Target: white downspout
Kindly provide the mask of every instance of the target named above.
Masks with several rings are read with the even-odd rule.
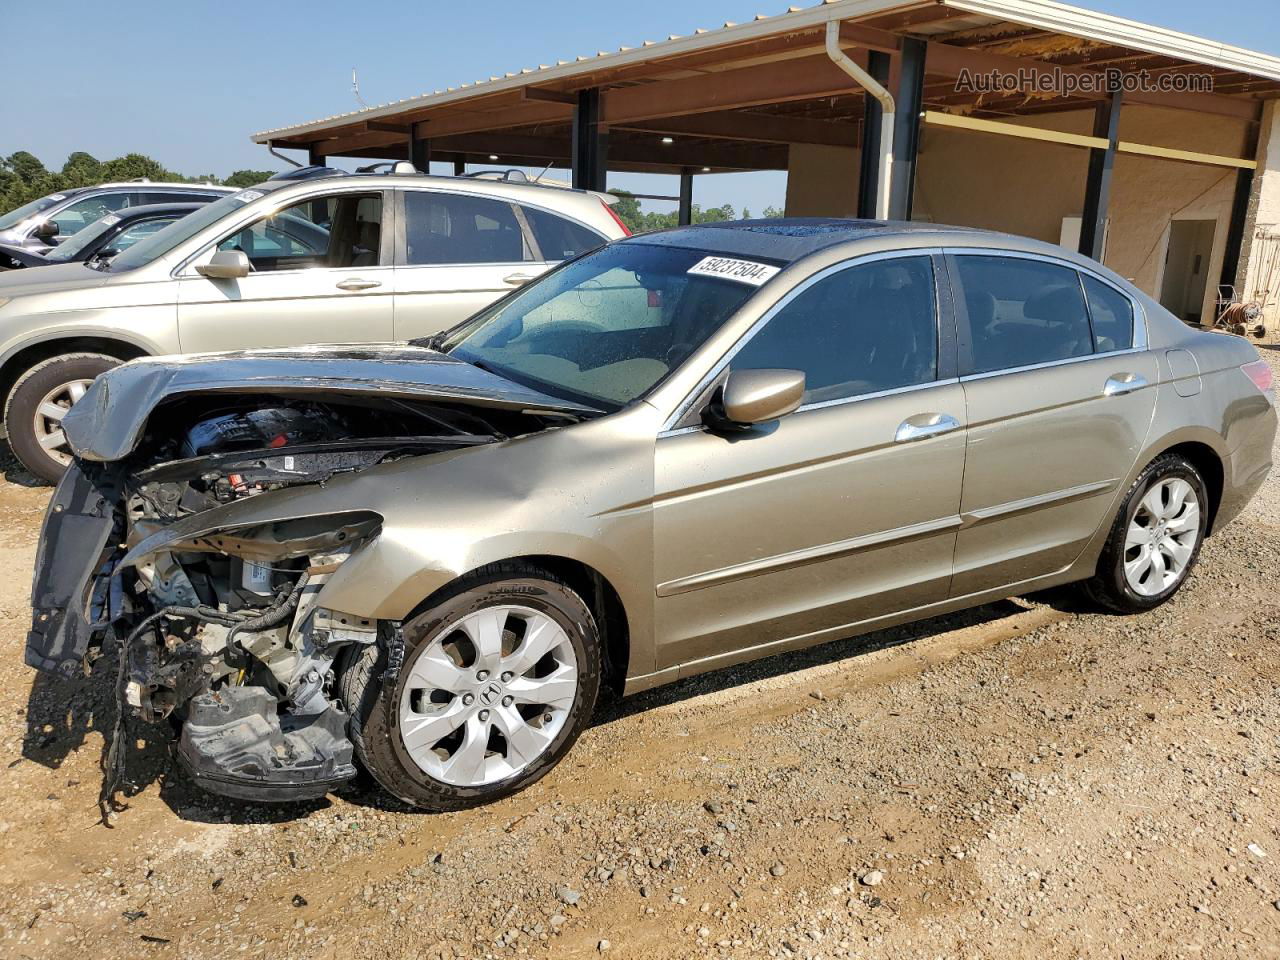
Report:
[[[878,219],[888,219],[892,168],[895,101],[890,92],[843,52],[839,45],[840,22],[836,20],[829,20],[826,29],[826,52],[830,60],[878,100],[882,108],[880,147],[879,180],[877,194],[876,215]],[[864,141],[862,149],[868,148]]]

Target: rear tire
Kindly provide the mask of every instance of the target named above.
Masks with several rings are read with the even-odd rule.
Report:
[[[70,451],[58,425],[62,415],[55,412],[69,410],[96,377],[120,363],[118,358],[96,353],[76,353],[56,356],[39,363],[19,377],[5,404],[4,419],[11,449],[23,466],[39,479],[56,485],[70,461]]]
[[[1179,454],[1164,454],[1150,463],[1134,481],[1113,524],[1094,576],[1081,585],[1087,596],[1101,606],[1122,613],[1142,612],[1163,604],[1179,590],[1197,561],[1207,526],[1209,503],[1206,484],[1195,466]]]
[[[591,719],[600,686],[602,657],[598,630],[589,608],[565,582],[540,568],[517,561],[484,566],[443,591],[428,609],[403,624],[404,659],[395,680],[382,681],[388,654],[382,643],[357,651],[339,677],[339,693],[351,716],[349,731],[358,758],[383,788],[406,803],[432,811],[452,811],[487,803],[525,788],[549,772],[569,750]]]

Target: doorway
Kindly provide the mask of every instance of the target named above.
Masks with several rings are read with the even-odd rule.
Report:
[[[1202,319],[1205,293],[1216,228],[1216,220],[1174,220],[1170,222],[1169,236],[1159,302],[1171,312],[1188,323],[1199,324]]]

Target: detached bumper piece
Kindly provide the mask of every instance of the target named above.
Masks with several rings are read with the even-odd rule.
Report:
[[[346,734],[347,715],[332,706],[316,716],[277,715],[277,702],[263,687],[243,686],[205,693],[192,698],[177,750],[181,764],[196,783],[210,792],[238,799],[261,801],[290,801],[319,798],[354,777],[353,748]]]

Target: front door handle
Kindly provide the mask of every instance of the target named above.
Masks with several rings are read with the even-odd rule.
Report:
[[[1109,377],[1103,386],[1103,395],[1108,397],[1124,395],[1146,387],[1149,383],[1142,375],[1133,373],[1121,373]]]
[[[915,441],[946,433],[960,428],[961,422],[950,415],[938,413],[925,413],[913,416],[902,422],[897,429],[894,440],[899,443]]]
[[[336,284],[337,288],[346,291],[359,291],[374,288],[381,286],[381,282],[374,280],[367,280],[356,278],[349,278],[340,281]]]
[[[503,282],[515,286],[520,286],[528,283],[537,278],[535,275],[520,273],[513,273],[503,277]]]

